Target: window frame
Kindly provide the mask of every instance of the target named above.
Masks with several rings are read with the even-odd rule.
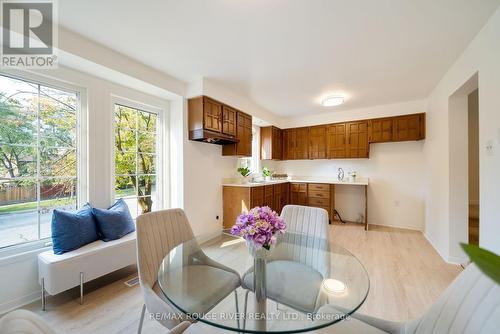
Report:
[[[116,201],[115,192],[115,178],[116,180],[115,166],[116,148],[115,137],[116,123],[114,114],[116,105],[119,105],[133,109],[153,113],[157,115],[155,150],[156,158],[156,193],[158,200],[158,210],[160,210],[168,207],[167,198],[165,195],[165,190],[169,187],[166,183],[168,174],[165,169],[166,162],[165,160],[168,156],[168,152],[166,152],[166,145],[164,141],[167,125],[167,117],[165,109],[161,107],[126,98],[116,95],[112,95],[110,107],[111,111],[111,165],[111,182],[110,203],[114,203]]]
[[[77,94],[76,127],[76,155],[77,203],[77,208],[79,208],[88,202],[88,154],[87,149],[88,143],[88,129],[87,118],[88,112],[87,93],[85,88],[46,76],[29,71],[15,70],[4,70],[0,70],[0,75],[17,80],[31,83],[58,90]],[[0,247],[0,258],[2,258],[22,253],[46,248],[52,245],[51,236],[35,240],[27,241],[7,246]],[[37,222],[37,228],[40,229],[39,222]]]

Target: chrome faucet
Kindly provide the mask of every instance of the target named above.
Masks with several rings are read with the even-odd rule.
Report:
[[[344,177],[344,171],[340,166],[338,169],[338,181],[343,181]]]

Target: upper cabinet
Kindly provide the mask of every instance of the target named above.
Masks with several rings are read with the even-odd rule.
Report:
[[[260,135],[261,147],[260,154],[262,160],[281,160],[283,157],[283,131],[277,127],[271,126],[269,127],[262,127],[260,130]]]
[[[376,143],[389,142],[393,141],[393,118],[381,118],[369,120],[369,139],[370,143]]]
[[[206,96],[199,96],[188,100],[188,120],[189,140],[200,141],[217,144],[225,144],[238,142],[235,131],[236,111],[220,102]]]
[[[236,111],[236,138],[238,142],[234,144],[223,145],[222,155],[226,156],[252,156],[252,116],[251,116],[240,111]]]
[[[402,116],[394,117],[393,124],[393,141],[407,141],[420,140],[425,138],[425,114],[414,114],[410,115],[406,115]]]
[[[327,127],[323,125],[318,126],[314,126],[309,128],[309,159],[327,159]]]
[[[283,130],[283,160],[288,160],[309,159],[309,130],[308,126],[303,128],[299,128],[287,129]]]
[[[419,140],[425,139],[425,113],[370,119],[357,121],[328,124],[281,130],[273,126],[261,128],[261,159],[277,159],[288,160],[311,159],[341,159],[368,158],[370,153],[370,143],[377,143]]]
[[[425,139],[425,113],[382,118],[369,120],[369,139],[370,143],[390,142],[407,141],[412,141]]]
[[[295,159],[308,159],[309,157],[309,130],[308,126],[303,128],[297,128],[296,131]]]
[[[327,144],[327,159],[338,159],[347,157],[347,138],[346,123],[340,123],[336,124],[331,124],[326,126]]]
[[[368,158],[369,154],[368,129],[368,121],[359,121],[355,122],[350,122],[346,123],[347,133],[347,151],[346,158]]]
[[[236,136],[236,124],[237,110],[225,105],[223,105],[222,108],[222,133],[232,136]]]

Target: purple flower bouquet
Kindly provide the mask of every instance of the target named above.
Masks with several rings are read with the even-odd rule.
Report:
[[[247,213],[243,213],[238,217],[235,225],[231,229],[230,234],[241,237],[246,240],[248,245],[258,249],[263,248],[269,250],[276,242],[276,235],[285,233],[286,225],[283,219],[280,218],[278,214],[267,206],[264,207],[256,207],[252,209]]]

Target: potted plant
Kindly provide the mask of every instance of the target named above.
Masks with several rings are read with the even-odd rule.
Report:
[[[251,173],[250,168],[248,167],[240,167],[237,169],[238,173],[242,176],[242,179],[243,183],[248,183],[248,177]]]
[[[262,170],[262,174],[264,177],[266,181],[270,181],[271,179],[271,171],[266,167],[265,166]]]

